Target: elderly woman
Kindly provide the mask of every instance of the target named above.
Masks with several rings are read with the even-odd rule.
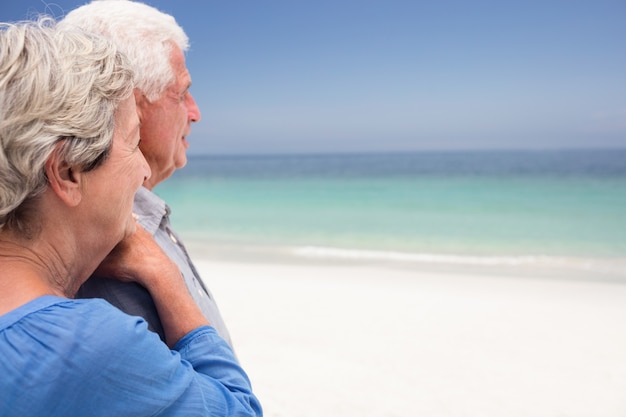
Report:
[[[124,57],[105,40],[76,31],[59,30],[51,20],[43,19],[36,23],[3,24],[0,28],[0,388],[0,416],[255,416],[262,413],[246,376],[227,345],[204,318],[188,292],[175,264],[161,251],[148,233],[137,226],[131,212],[134,193],[151,172],[139,149],[139,125],[132,88],[132,73]],[[73,300],[72,295],[106,257],[102,270],[146,287],[155,300],[169,347],[150,331],[142,319],[128,316],[101,300]]]

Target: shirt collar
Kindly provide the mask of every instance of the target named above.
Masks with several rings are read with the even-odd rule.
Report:
[[[138,220],[142,227],[152,234],[153,234],[157,231],[164,217],[167,217],[171,211],[168,205],[159,197],[151,191],[142,186],[137,192],[134,199],[134,213],[138,216]]]

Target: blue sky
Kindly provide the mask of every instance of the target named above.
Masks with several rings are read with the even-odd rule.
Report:
[[[412,150],[581,148],[594,147],[626,147],[626,1],[592,0],[463,1],[337,0],[300,1],[296,0],[151,0],[145,2],[173,15],[190,36],[192,46],[186,57],[194,82],[192,91],[202,111],[203,120],[195,125],[190,139],[193,153],[257,153],[397,151]],[[48,12],[59,17],[84,1],[58,0],[47,4],[40,0],[19,0],[0,4],[0,21],[22,19],[31,11]]]

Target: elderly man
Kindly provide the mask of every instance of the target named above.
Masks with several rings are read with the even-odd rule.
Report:
[[[135,71],[135,95],[141,126],[140,134],[141,138],[140,148],[149,164],[152,174],[139,190],[134,200],[134,210],[141,225],[154,235],[155,240],[179,267],[189,291],[208,320],[222,337],[231,345],[230,337],[213,297],[198,274],[181,240],[171,227],[169,218],[170,210],[166,203],[151,191],[158,184],[187,163],[186,152],[189,144],[185,138],[190,134],[191,124],[200,120],[200,112],[190,92],[191,78],[185,64],[184,52],[188,49],[188,38],[173,17],[142,3],[130,1],[94,1],[70,12],[60,23],[65,26],[75,26],[107,37],[123,52],[128,56]],[[84,284],[77,296],[85,298],[97,297],[105,299],[125,312],[145,318],[151,329],[164,338],[163,328],[150,294],[142,286],[94,276]]]

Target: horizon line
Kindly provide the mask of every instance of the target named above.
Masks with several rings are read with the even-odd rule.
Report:
[[[375,150],[351,151],[347,150],[331,151],[264,151],[232,152],[190,152],[187,154],[188,158],[227,157],[255,157],[264,156],[268,157],[277,156],[320,156],[363,155],[380,155],[430,153],[535,153],[574,152],[622,152],[626,151],[626,144],[625,146],[573,147],[533,148],[470,148],[448,149],[425,149],[403,150]]]

